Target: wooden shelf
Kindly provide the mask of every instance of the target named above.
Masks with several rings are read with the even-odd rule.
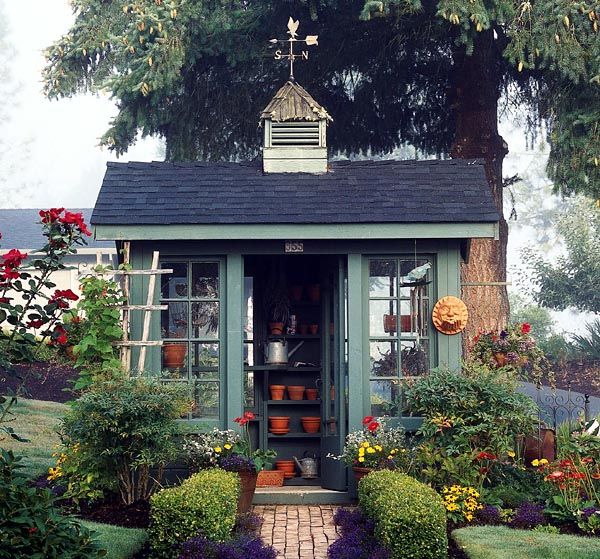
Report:
[[[298,340],[320,340],[322,335],[318,334],[313,335],[311,334],[307,334],[303,335],[299,334],[284,334],[280,335],[269,335],[269,339],[275,339]]]
[[[318,400],[268,400],[267,403],[269,405],[320,405],[322,401]]]
[[[294,370],[292,371],[313,372],[320,372],[322,367],[303,367],[301,366],[297,367],[287,364],[289,365],[268,365],[248,366],[244,366],[244,371],[287,371]]]
[[[321,438],[321,432],[315,433],[288,433],[283,435],[279,435],[268,432],[268,438],[279,439],[305,438]]]

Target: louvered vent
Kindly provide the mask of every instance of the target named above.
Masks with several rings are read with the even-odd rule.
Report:
[[[319,146],[319,122],[273,122],[271,125],[271,145],[283,147],[286,146],[290,147],[299,146]]]

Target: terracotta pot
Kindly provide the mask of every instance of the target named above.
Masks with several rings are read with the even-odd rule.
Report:
[[[285,385],[269,385],[270,394],[272,400],[282,400],[284,399],[285,389]]]
[[[401,315],[400,319],[401,321],[401,328],[402,332],[410,332],[412,329],[411,319],[411,315]]]
[[[256,487],[279,487],[283,485],[284,475],[284,470],[261,470],[258,474],[256,485]]]
[[[354,475],[357,482],[367,475],[372,471],[372,468],[360,467],[355,466],[351,469],[353,469]]]
[[[305,387],[303,386],[287,386],[288,395],[290,400],[303,400],[304,393]]]
[[[383,314],[383,319],[384,333],[392,333],[396,332],[397,328],[397,315]]]
[[[289,296],[292,301],[297,302],[301,301],[303,292],[303,286],[299,285],[294,285],[289,288]]]
[[[275,466],[276,470],[282,471],[288,473],[295,473],[295,464],[293,460],[280,460],[275,462]]]
[[[252,502],[257,482],[257,472],[238,472],[241,484],[240,493],[238,501],[237,513],[241,514],[249,512],[252,505]]]
[[[506,363],[507,359],[506,357],[506,353],[501,352],[497,352],[493,354],[493,355],[498,367],[503,367]]]
[[[186,344],[178,343],[169,343],[162,346],[163,364],[164,368],[179,368],[183,367],[187,348]]]
[[[317,400],[319,392],[318,389],[308,388],[305,390],[306,398],[307,400],[311,400],[312,401]]]
[[[308,328],[309,332],[311,335],[315,335],[317,334],[319,329],[319,325],[317,324],[310,324]]]
[[[540,428],[539,433],[539,437],[537,430],[534,434],[526,436],[524,440],[523,457],[526,466],[531,466],[531,462],[536,459],[544,458],[550,462],[554,461],[556,457],[556,439],[554,430],[547,428]]]
[[[288,416],[269,416],[268,418],[269,422],[269,426],[274,429],[288,429],[289,425],[290,417]]]
[[[321,423],[321,418],[317,416],[306,416],[301,418],[301,423],[303,428],[306,433],[317,433],[320,431]]]
[[[302,335],[306,335],[308,332],[308,325],[306,324],[300,324],[298,327],[299,334]]]
[[[307,286],[307,294],[309,301],[313,302],[317,302],[320,301],[321,293],[319,284],[311,284]]]
[[[273,335],[282,335],[283,333],[284,327],[284,323],[280,322],[269,322],[269,326],[270,334]]]

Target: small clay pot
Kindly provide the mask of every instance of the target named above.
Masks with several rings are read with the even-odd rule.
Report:
[[[310,324],[308,328],[309,332],[311,335],[315,335],[317,334],[319,329],[319,325],[317,324]]]
[[[280,430],[289,429],[290,416],[269,416],[268,419],[270,428]]]
[[[295,464],[293,460],[279,460],[275,462],[275,469],[289,473],[295,473]]]
[[[318,433],[320,430],[321,422],[321,418],[317,416],[306,416],[301,418],[301,423],[303,428],[306,433]]]
[[[285,389],[285,385],[269,385],[270,394],[272,400],[282,400],[284,399]]]
[[[303,292],[303,286],[299,285],[294,285],[289,288],[289,296],[290,298],[293,302],[297,302],[301,301]]]
[[[302,400],[304,395],[305,387],[306,386],[287,386],[288,395],[290,400]]]
[[[307,286],[307,294],[309,301],[314,302],[319,302],[321,297],[320,285],[318,284],[311,284]]]
[[[308,332],[308,325],[306,324],[300,324],[298,327],[298,331],[300,335],[306,335]]]
[[[311,401],[317,400],[319,392],[319,390],[315,388],[307,388],[305,391],[307,401],[308,400],[313,400]]]
[[[384,333],[395,333],[397,329],[397,316],[390,314],[383,314],[384,324]]]
[[[280,322],[269,322],[269,327],[271,336],[272,335],[282,335],[283,333],[284,327],[284,323]]]

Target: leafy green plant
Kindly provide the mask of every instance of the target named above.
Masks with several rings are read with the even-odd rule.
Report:
[[[200,472],[183,481],[180,486],[164,489],[151,497],[151,504],[149,536],[153,556],[166,559],[177,557],[180,544],[201,533],[209,540],[224,541],[229,538],[235,525],[237,504],[240,488],[239,476],[235,473],[217,469],[208,469]]]
[[[390,552],[391,559],[445,559],[447,554],[446,511],[441,497],[431,488],[404,474],[387,470],[383,470],[370,473],[360,480],[358,491],[360,506],[367,516],[375,522],[375,532],[377,537]]]
[[[73,519],[62,515],[55,503],[53,495],[46,489],[31,487],[29,478],[20,472],[20,457],[15,457],[11,451],[0,450],[0,559],[85,559],[105,556],[106,552],[100,549],[89,531]]]
[[[586,327],[587,335],[572,334],[572,342],[575,350],[581,353],[587,358],[595,360],[600,360],[600,319],[597,319],[592,322],[587,324]]]
[[[156,488],[157,482],[161,477],[166,462],[176,456],[178,451],[174,438],[178,430],[175,420],[190,409],[190,398],[185,386],[173,384],[164,384],[144,378],[135,378],[100,382],[95,384],[77,400],[63,421],[61,430],[65,444],[71,448],[78,444],[79,452],[95,460],[99,469],[115,480],[121,500],[125,504],[130,504],[138,500],[147,500]],[[158,469],[154,479],[150,477],[150,468]]]
[[[81,368],[79,377],[75,384],[75,389],[87,389],[93,382],[95,377],[110,377],[119,373],[121,366],[117,348],[112,344],[122,339],[123,334],[120,318],[120,305],[125,301],[119,284],[110,277],[103,276],[101,272],[108,272],[112,268],[99,266],[95,268],[96,274],[85,277],[81,280],[81,287],[82,297],[78,304],[79,313],[85,317],[85,329],[78,344],[74,347],[73,352],[76,357],[76,365]]]

